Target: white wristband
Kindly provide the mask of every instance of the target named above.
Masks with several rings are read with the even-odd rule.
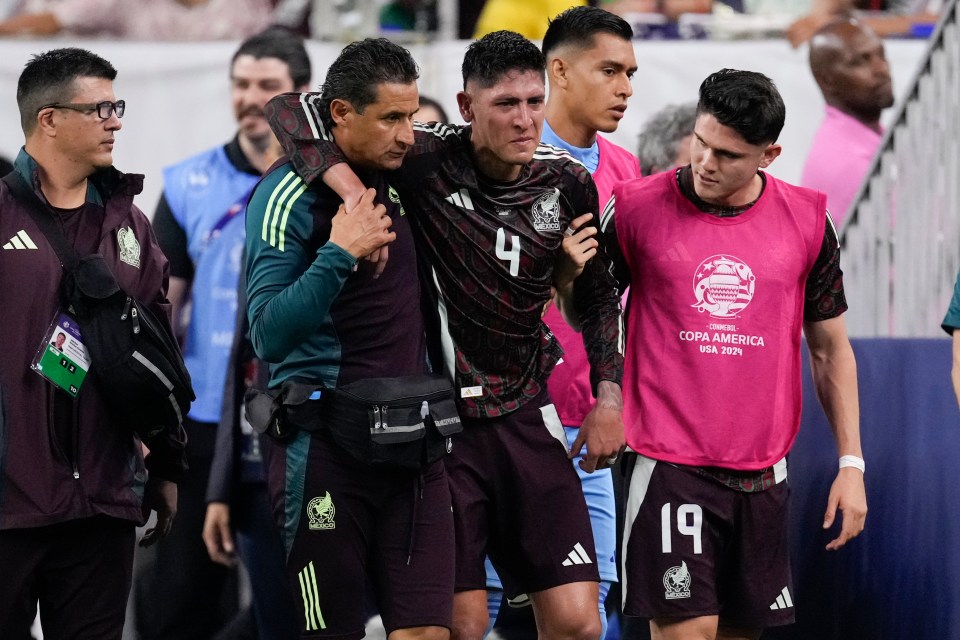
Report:
[[[853,467],[858,469],[861,473],[865,473],[865,463],[863,459],[857,456],[851,455],[844,455],[839,458],[839,468],[841,469],[845,467]]]

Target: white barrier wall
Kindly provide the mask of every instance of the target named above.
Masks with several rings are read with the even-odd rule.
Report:
[[[127,101],[127,110],[115,149],[115,164],[121,170],[146,174],[145,188],[137,203],[151,216],[162,187],[161,167],[229,139],[235,130],[229,99],[228,66],[237,43],[140,43],[97,41],[0,39],[0,152],[12,159],[23,142],[15,96],[17,78],[31,54],[62,46],[84,46],[105,57],[119,69],[115,94]],[[638,41],[635,47],[640,68],[633,81],[634,92],[627,114],[612,140],[632,150],[645,119],[666,104],[695,100],[700,82],[710,73],[724,67],[754,70],[767,74],[778,84],[787,105],[787,122],[780,141],[785,151],[771,167],[771,173],[788,181],[798,181],[812,135],[822,117],[823,101],[806,64],[806,49],[794,50],[783,40],[722,42],[704,41]],[[456,112],[455,93],[461,88],[460,65],[467,42],[455,41],[410,47],[421,68],[420,92],[439,99],[453,118]],[[903,90],[924,50],[924,41],[890,41],[886,45],[897,91]],[[310,42],[309,48],[314,68],[314,86],[318,86],[329,63],[335,58],[341,46],[330,43]]]
[[[873,173],[844,230],[844,265],[850,309],[847,320],[851,336],[943,337],[940,325],[952,294],[960,259],[960,145],[960,7],[956,2],[944,11],[940,30],[933,36],[930,57],[915,85],[906,103],[900,105],[896,127],[888,133]]]

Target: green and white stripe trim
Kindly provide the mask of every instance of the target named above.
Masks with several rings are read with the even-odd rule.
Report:
[[[295,202],[308,188],[307,184],[293,171],[289,171],[278,184],[269,197],[267,204],[262,227],[262,240],[282,252],[285,250],[285,231],[290,212]]]
[[[311,561],[298,575],[301,593],[303,599],[306,631],[314,631],[327,628],[320,609],[318,590],[313,561]]]

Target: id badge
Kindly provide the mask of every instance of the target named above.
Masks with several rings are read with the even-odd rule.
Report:
[[[90,368],[90,355],[83,342],[79,326],[75,319],[61,309],[51,323],[32,363],[31,368],[55,386],[63,390],[73,397],[77,396]]]

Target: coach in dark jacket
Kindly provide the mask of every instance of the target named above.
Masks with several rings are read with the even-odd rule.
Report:
[[[158,512],[157,524],[142,541],[149,545],[167,532],[176,510],[176,483],[185,471],[182,429],[157,439],[145,462],[130,425],[117,424],[108,414],[104,394],[94,377],[86,377],[72,393],[36,370],[35,363],[55,327],[67,322],[60,289],[63,272],[57,256],[21,201],[0,181],[0,331],[4,344],[0,367],[0,564],[4,574],[0,597],[0,627],[3,637],[27,638],[39,599],[43,631],[50,638],[120,638],[131,577],[136,525],[145,521],[152,508]],[[167,261],[157,246],[148,221],[132,200],[142,190],[142,175],[124,175],[112,167],[112,149],[124,107],[111,87],[116,72],[110,63],[83,49],[52,49],[30,60],[19,79],[17,97],[26,142],[15,162],[15,171],[60,224],[79,255],[102,254],[123,289],[147,305],[167,323]],[[73,373],[82,366],[81,335],[69,333],[59,365]]]

